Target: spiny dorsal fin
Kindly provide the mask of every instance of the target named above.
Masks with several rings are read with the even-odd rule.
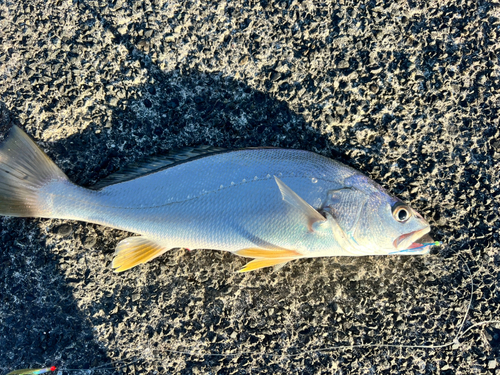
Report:
[[[209,155],[227,152],[228,149],[210,146],[200,146],[198,147],[187,147],[171,151],[168,155],[153,156],[147,157],[141,160],[137,161],[122,168],[118,171],[101,180],[90,188],[98,190],[108,186],[128,181],[150,174],[158,172],[165,169]]]

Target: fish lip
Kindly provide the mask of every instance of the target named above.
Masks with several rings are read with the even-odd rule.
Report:
[[[430,231],[430,226],[427,226],[419,230],[404,234],[396,238],[393,243],[395,249],[399,250],[398,251],[411,249],[413,244],[415,248],[420,247],[422,243],[429,243],[434,242],[428,234]],[[423,248],[427,251],[429,249]],[[414,251],[417,252],[417,250]]]

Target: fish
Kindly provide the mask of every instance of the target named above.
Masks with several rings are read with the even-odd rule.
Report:
[[[111,266],[115,272],[121,272],[150,261],[175,248],[220,250],[253,259],[238,272],[246,272],[272,266],[278,269],[292,260],[319,257],[387,255],[395,254],[412,255],[428,254],[432,246],[441,244],[429,237],[430,225],[419,213],[360,172],[339,162],[309,151],[279,148],[251,148],[231,150],[210,147],[186,148],[170,155],[153,157],[120,170],[89,188],[75,185],[25,132],[13,125],[0,148],[0,216],[54,218],[93,223],[135,233],[117,244]]]

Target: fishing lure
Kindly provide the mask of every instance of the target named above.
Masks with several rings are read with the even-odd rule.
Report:
[[[15,370],[8,373],[7,375],[29,375],[42,374],[55,371],[57,367],[53,366],[49,367],[36,369],[25,369]]]

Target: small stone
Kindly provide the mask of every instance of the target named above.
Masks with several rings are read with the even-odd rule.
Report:
[[[494,360],[490,360],[488,363],[488,369],[495,369],[497,366],[497,362],[495,358]]]
[[[122,89],[123,90],[118,90],[116,91],[116,95],[118,99],[122,99],[126,98],[126,91]]]
[[[342,60],[337,66],[338,69],[345,69],[349,68],[349,62],[346,60]]]
[[[64,237],[70,235],[73,231],[72,226],[68,224],[64,224],[60,226],[59,226],[57,230],[57,234],[62,237]]]
[[[239,61],[238,64],[241,66],[246,65],[248,63],[249,59],[248,55],[245,55],[247,56],[243,56]]]
[[[96,243],[96,237],[93,237],[89,236],[85,238],[84,244],[84,248],[89,249],[91,249]]]
[[[176,38],[176,36],[174,35],[167,35],[164,37],[164,41],[167,42],[174,42]]]
[[[109,104],[112,106],[117,106],[119,101],[118,98],[114,97],[113,97],[109,99]]]
[[[149,41],[142,39],[137,43],[137,45],[138,47],[144,50],[149,50]]]
[[[279,80],[281,78],[281,74],[278,72],[272,72],[270,76],[270,80],[274,82]]]
[[[145,98],[143,102],[146,107],[146,108],[150,108],[152,107],[152,103],[149,99]]]

